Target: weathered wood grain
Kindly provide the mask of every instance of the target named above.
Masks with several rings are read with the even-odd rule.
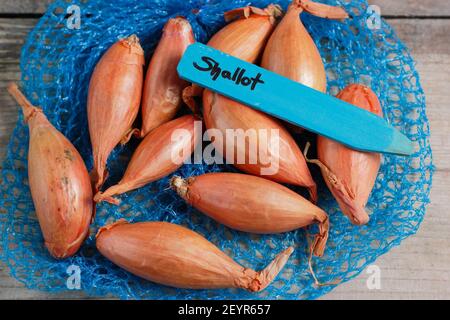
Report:
[[[411,16],[422,17],[445,16],[450,16],[450,1],[446,0],[369,0],[370,4],[378,5],[381,10],[381,14],[385,16],[395,16],[406,17]]]
[[[437,171],[434,177],[434,184],[431,195],[431,203],[428,208],[426,216],[417,234],[405,240],[402,244],[378,259],[374,264],[380,268],[381,274],[381,290],[369,290],[367,286],[367,280],[369,276],[365,271],[355,279],[338,287],[323,298],[328,299],[450,299],[450,250],[448,250],[450,243],[450,224],[447,213],[448,194],[450,173],[446,171]]]
[[[397,32],[402,41],[406,44],[413,54],[414,56],[423,55],[427,56],[428,55],[449,54],[450,50],[450,26],[449,19],[436,19],[432,20],[414,19],[389,19],[388,22]]]
[[[354,280],[339,287],[323,298],[331,299],[450,299],[450,293],[450,225],[447,208],[450,192],[450,113],[449,105],[450,93],[448,86],[450,82],[450,43],[446,40],[450,31],[450,20],[422,20],[418,19],[404,20],[389,20],[400,37],[410,49],[417,63],[417,67],[427,100],[427,114],[430,120],[431,134],[431,140],[436,168],[431,195],[431,203],[428,208],[426,216],[418,233],[404,241],[401,246],[393,249],[388,253],[378,259],[375,263],[381,270],[381,290],[368,290],[366,283],[369,275],[364,272]]]
[[[21,48],[29,32],[37,22],[37,19],[0,19],[0,62],[2,65],[11,63],[17,65],[19,61],[20,53]]]
[[[0,106],[1,110],[0,121],[0,159],[3,160],[10,135],[14,126],[17,121],[18,111],[18,105],[7,95],[6,88],[9,82],[14,81],[18,81],[20,77],[19,61],[21,49],[29,32],[37,22],[37,19],[0,19]]]
[[[427,214],[418,234],[405,240],[400,247],[395,248],[374,263],[381,268],[381,290],[369,290],[366,285],[368,275],[364,272],[354,280],[340,286],[323,299],[427,299],[450,298],[450,224],[447,213],[450,185],[450,112],[449,104],[450,94],[448,87],[450,80],[450,49],[447,35],[450,30],[450,20],[442,19],[434,20],[428,19],[390,20],[400,37],[410,48],[417,62],[417,66],[427,99],[427,110],[432,132],[431,140],[434,153],[434,161],[437,169]],[[9,50],[4,60],[0,58],[0,160],[17,116],[18,109],[16,105],[6,94],[4,89],[9,80],[18,80],[18,51],[2,46],[7,29],[11,44],[18,48],[27,31],[36,22],[31,19],[27,22],[0,18],[0,56],[3,50]],[[47,298],[65,299],[70,298],[84,298],[84,294],[76,293],[51,295],[29,290],[8,276],[4,266],[0,265],[0,299]]]
[[[26,13],[24,14],[37,13],[44,13],[49,3],[53,2],[53,0],[2,0],[0,6],[0,13],[17,14],[21,14]]]

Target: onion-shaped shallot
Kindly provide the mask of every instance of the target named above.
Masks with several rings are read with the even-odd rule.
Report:
[[[42,231],[46,246],[51,255],[58,259],[64,259],[75,254],[89,233],[89,228],[93,215],[92,187],[87,169],[80,155],[72,143],[49,122],[42,110],[31,105],[15,84],[11,84],[8,89],[10,93],[17,101],[21,105],[25,120],[29,127],[30,137],[28,159],[28,174],[31,193],[39,223]]]
[[[119,204],[119,200],[112,197],[141,187],[164,177],[172,173],[182,166],[184,161],[191,155],[201,136],[201,128],[199,133],[195,133],[195,125],[196,117],[192,115],[187,115],[168,122],[157,128],[147,135],[138,147],[132,157],[124,176],[118,184],[111,187],[104,192],[97,193],[94,198],[95,202],[107,201],[114,204]]]
[[[211,173],[187,179],[173,177],[171,181],[172,188],[188,203],[215,220],[229,227],[240,231],[261,234],[271,234],[288,232],[317,223],[320,231],[316,236],[312,249],[315,255],[319,256],[323,255],[328,237],[329,219],[325,212],[291,190],[279,184],[259,177],[234,173]]]
[[[106,164],[111,151],[120,143],[125,144],[134,132],[132,126],[137,116],[141,100],[143,81],[144,52],[139,43],[139,39],[134,35],[128,38],[120,40],[109,49],[100,60],[94,71],[90,82],[88,98],[88,115],[89,129],[93,151],[94,167],[92,173],[92,178],[96,192],[102,186],[107,176]]]
[[[176,68],[187,47],[195,41],[194,35],[190,23],[182,17],[176,17],[169,20],[166,24],[163,31],[162,37],[153,55],[147,72],[142,99],[142,128],[140,133],[143,138],[146,135],[152,130],[173,119],[180,108],[182,103],[182,92],[184,88],[188,86],[187,82],[179,78]]]
[[[369,216],[365,209],[369,197],[374,185],[380,167],[381,159],[381,155],[377,153],[360,152],[349,148],[339,143],[321,136],[318,136],[318,156],[319,160],[309,160],[320,166],[325,181],[328,187],[337,201],[342,211],[350,220],[354,224],[359,225],[366,224],[369,220]],[[377,97],[373,91],[367,87],[358,84],[354,84],[347,87],[339,93],[338,98],[375,114],[381,117],[383,116],[381,105]]]
[[[293,80],[320,91],[325,92],[327,88],[325,68],[321,57],[317,47],[306,29],[302,23],[299,16],[304,10],[314,15],[331,19],[343,19],[349,16],[342,8],[330,6],[313,2],[309,0],[294,0],[290,5],[287,12],[272,34],[265,48],[261,64],[262,67],[277,73]]]
[[[286,263],[293,251],[292,246],[281,253],[263,270],[259,272],[241,266],[234,261],[213,244],[197,233],[181,226],[165,222],[148,222],[129,224],[123,220],[112,225],[102,228],[97,235],[96,245],[101,254],[122,268],[142,278],[161,284],[177,288],[200,289],[241,288],[253,292],[262,291],[271,283]]]
[[[267,115],[206,89],[203,96],[203,115],[206,128],[219,130],[220,134],[214,136],[213,143],[216,149],[226,160],[237,168],[247,173],[260,176],[278,182],[301,186],[308,188],[311,200],[315,203],[317,199],[317,188],[301,151],[292,136],[280,122]],[[227,136],[227,132],[244,133],[245,143],[242,139],[230,141]],[[228,146],[227,143],[233,142],[233,146]]]

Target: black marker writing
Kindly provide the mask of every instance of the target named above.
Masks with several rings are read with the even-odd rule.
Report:
[[[259,73],[254,77],[245,76],[247,70],[239,67],[234,70],[234,72],[220,68],[220,64],[212,58],[204,56],[200,59],[207,65],[201,66],[195,62],[193,64],[195,68],[201,71],[210,72],[212,80],[216,81],[220,77],[232,81],[237,85],[241,85],[246,87],[249,86],[252,91],[256,88],[257,84],[264,84],[264,82],[261,78],[263,74]]]

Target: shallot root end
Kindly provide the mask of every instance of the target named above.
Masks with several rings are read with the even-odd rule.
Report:
[[[187,198],[188,188],[188,181],[178,176],[173,176],[170,181],[170,185],[174,191],[175,190],[183,199],[185,199]]]

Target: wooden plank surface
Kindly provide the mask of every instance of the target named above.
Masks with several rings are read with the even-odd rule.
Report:
[[[434,153],[434,160],[437,170],[434,179],[430,205],[427,214],[418,234],[404,241],[400,247],[395,248],[374,263],[381,269],[381,290],[368,290],[366,283],[369,275],[364,272],[354,280],[340,286],[322,299],[408,299],[412,298],[423,299],[450,298],[450,225],[446,207],[449,199],[450,181],[450,113],[448,106],[450,95],[448,88],[450,81],[450,47],[448,35],[450,31],[450,19],[405,19],[389,19],[399,35],[410,48],[417,62],[417,66],[427,98],[427,111],[432,131],[431,141]],[[5,93],[5,87],[9,81],[19,79],[18,66],[19,48],[22,44],[27,33],[36,22],[36,19],[0,19],[0,160],[4,157],[5,147],[17,118],[18,107]],[[0,264],[0,299],[49,298],[63,299],[74,298],[84,298],[84,294],[76,293],[51,295],[26,289],[19,283],[10,277],[4,266]],[[421,15],[447,15],[449,1],[405,1],[376,1],[393,15],[417,10]],[[437,6],[441,6],[442,10],[429,11],[421,7],[428,2],[433,2]],[[411,3],[407,10],[400,9],[404,2]],[[0,5],[0,13],[4,12],[3,1]],[[386,10],[382,9],[382,13],[386,15]]]
[[[381,10],[381,14],[385,16],[389,16],[406,17],[410,16],[413,17],[427,17],[431,18],[435,16],[443,17],[446,16],[450,16],[450,1],[446,0],[369,0],[369,3],[379,6]]]
[[[0,9],[0,13],[15,14],[35,14],[44,13],[49,3],[53,2],[53,0],[1,0]]]

